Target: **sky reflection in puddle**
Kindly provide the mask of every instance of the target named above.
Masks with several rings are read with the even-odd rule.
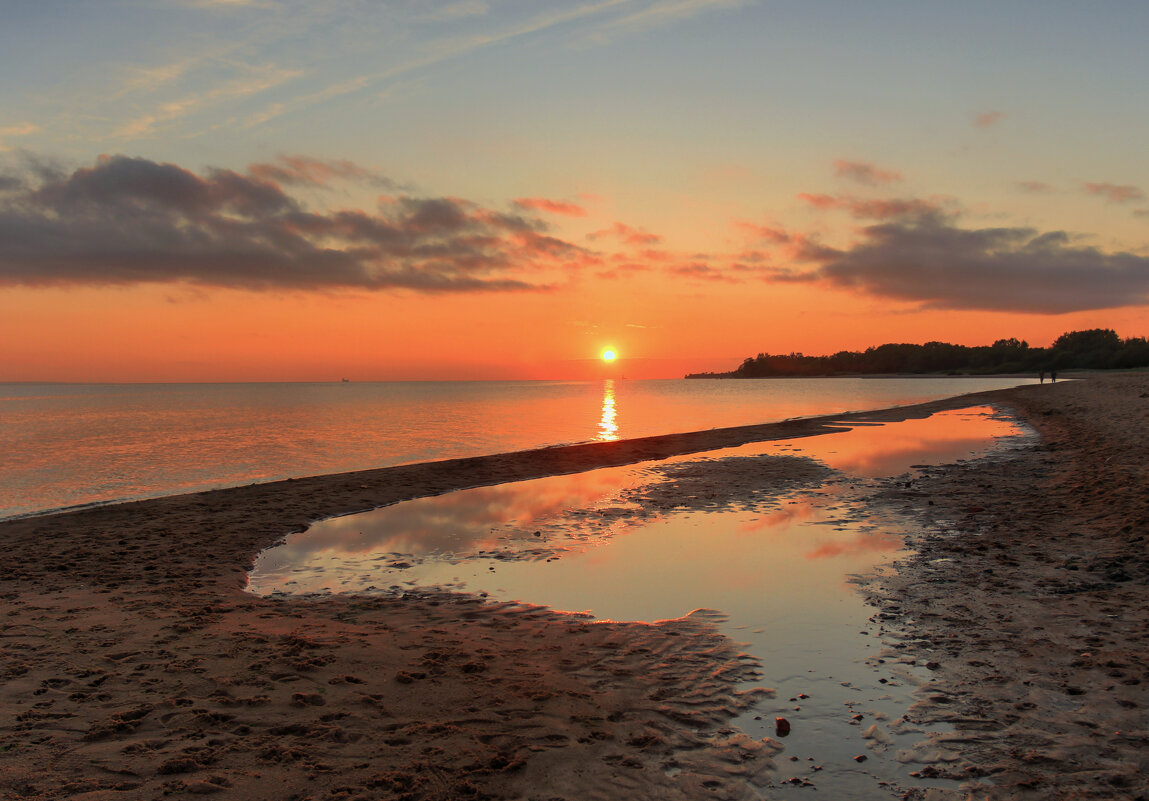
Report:
[[[795,726],[778,761],[780,778],[809,777],[821,789],[838,789],[858,798],[889,798],[868,775],[896,782],[911,770],[894,762],[893,751],[860,765],[851,758],[868,750],[860,731],[876,722],[896,749],[911,746],[921,735],[897,738],[881,718],[897,719],[909,706],[911,669],[873,661],[881,647],[871,614],[849,577],[876,571],[902,549],[901,522],[880,516],[859,501],[870,479],[912,472],[914,466],[955,462],[1006,444],[1024,433],[1011,421],[980,407],[890,424],[858,426],[846,432],[760,444],[657,462],[467,490],[320,522],[258,557],[249,588],[258,594],[325,592],[395,591],[415,586],[458,589],[620,620],[654,620],[680,617],[697,608],[718,609],[730,617],[725,630],[763,662],[765,682],[779,694],[736,723],[754,737],[774,735],[773,717],[784,714]],[[800,485],[779,483],[785,476],[804,478]],[[850,718],[855,712],[866,716],[864,727]],[[796,704],[786,700],[802,693],[811,697]],[[810,776],[815,762],[828,768]],[[784,796],[801,788],[778,788]]]

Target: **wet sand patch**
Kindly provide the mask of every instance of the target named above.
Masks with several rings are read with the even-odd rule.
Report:
[[[862,500],[873,488],[866,476],[833,469],[831,463],[876,476],[940,458],[968,457],[1004,445],[991,438],[1017,433],[1013,423],[985,408],[942,413],[929,419],[838,433],[832,437],[771,443],[586,474],[468,490],[322,522],[261,555],[251,580],[257,592],[354,592],[401,593],[428,588],[473,592],[500,601],[520,600],[620,621],[672,619],[703,605],[723,610],[722,630],[762,663],[768,684],[779,685],[782,697],[731,721],[754,740],[768,742],[776,738],[775,716],[787,717],[786,749],[773,777],[782,792],[814,787],[875,799],[890,798],[888,787],[910,779],[892,749],[915,747],[924,730],[902,719],[925,669],[875,656],[881,632],[848,577],[869,572],[903,549],[902,520],[875,517]],[[453,538],[432,537],[433,546],[416,553],[391,551],[430,522],[437,532],[465,532]]]

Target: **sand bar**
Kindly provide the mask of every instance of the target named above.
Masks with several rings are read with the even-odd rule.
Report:
[[[1013,460],[936,470],[875,500],[921,516],[920,552],[895,581],[870,589],[899,638],[899,655],[935,664],[936,683],[914,714],[954,721],[961,735],[912,755],[928,774],[952,773],[984,797],[1049,797],[1054,784],[1086,797],[1127,798],[1145,792],[1144,692],[1147,497],[1144,464],[1149,378],[1138,374],[982,393],[900,409],[431,463],[212,491],[2,523],[5,616],[0,622],[0,793],[22,798],[156,798],[185,791],[234,798],[754,798],[754,786],[767,781],[775,746],[722,727],[755,697],[735,689],[757,666],[717,632],[708,614],[658,624],[594,623],[540,609],[451,595],[270,601],[243,592],[245,571],[258,551],[316,519],[462,488],[840,430],[842,426],[928,415],[937,410],[992,403],[1020,413],[1043,433],[1046,444]]]

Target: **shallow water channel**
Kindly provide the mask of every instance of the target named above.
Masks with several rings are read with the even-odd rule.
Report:
[[[887,424],[861,424],[845,432],[759,444],[641,464],[460,491],[318,522],[258,556],[248,589],[262,595],[380,592],[436,587],[592,614],[601,619],[649,621],[678,618],[700,608],[718,610],[726,617],[721,629],[762,662],[762,684],[777,691],[733,723],[754,738],[776,737],[775,717],[791,723],[770,797],[797,797],[816,788],[854,799],[889,799],[902,785],[940,784],[911,777],[910,749],[927,735],[901,719],[928,671],[900,660],[884,647],[874,608],[867,605],[854,579],[888,569],[904,550],[905,519],[863,502],[879,478],[903,475],[908,482],[919,467],[981,457],[1022,443],[1029,434],[990,408],[974,408]]]

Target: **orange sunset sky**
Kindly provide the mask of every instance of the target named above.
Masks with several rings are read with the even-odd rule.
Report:
[[[896,341],[984,344],[1014,336],[1044,347],[1066,330],[1109,326],[1125,337],[1149,334],[1149,106],[1143,103],[1149,4],[742,2],[734,0],[609,0],[585,3],[238,0],[122,0],[113,3],[17,2],[7,5],[0,42],[0,381],[171,381],[677,377],[688,371],[727,370],[760,351],[820,354]],[[608,347],[619,353],[613,365],[597,358]]]

